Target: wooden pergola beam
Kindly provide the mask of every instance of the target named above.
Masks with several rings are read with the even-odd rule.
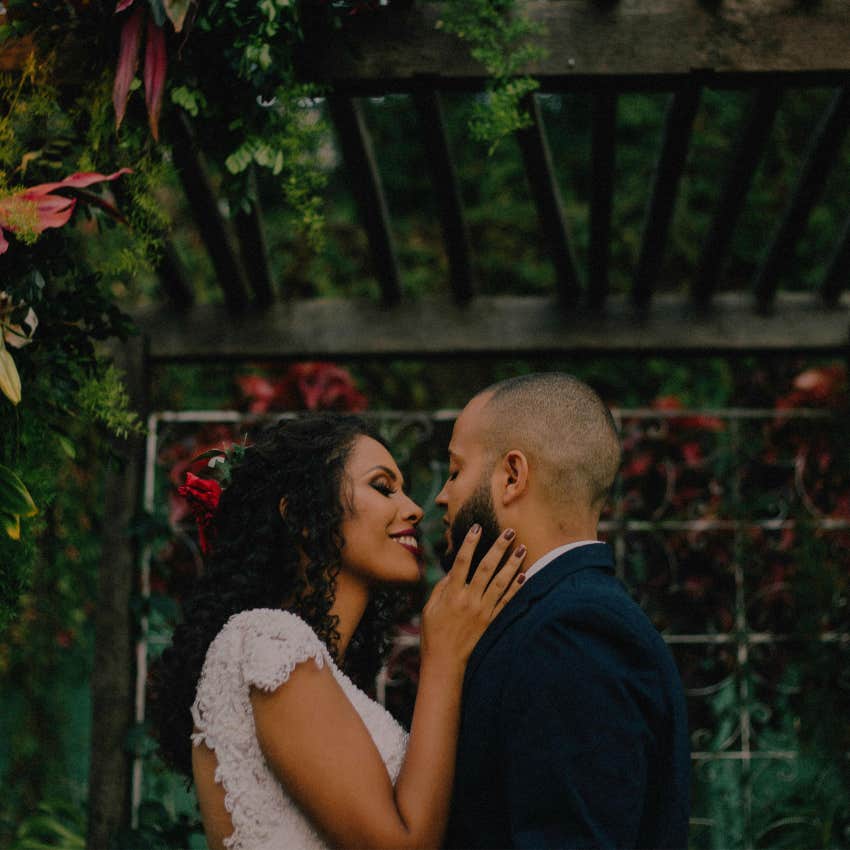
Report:
[[[244,310],[248,304],[248,283],[228,224],[218,209],[218,199],[214,191],[206,169],[202,152],[198,148],[187,119],[181,113],[169,126],[174,162],[195,220],[223,291],[228,308],[236,313]]]
[[[850,288],[850,216],[846,221],[834,252],[829,264],[820,288],[821,297],[828,306],[833,306],[837,304],[842,292]]]
[[[592,112],[591,194],[590,209],[590,236],[588,256],[588,271],[587,302],[592,309],[601,309],[608,295],[609,281],[610,242],[615,156],[617,96],[614,91],[601,90],[594,97]]]
[[[595,78],[619,77],[643,87],[654,82],[662,87],[693,72],[722,79],[770,73],[799,75],[794,83],[834,81],[850,71],[850,21],[845,0],[789,1],[785,0],[744,0],[660,2],[656,0],[556,0],[517,0],[518,11],[545,28],[539,43],[549,51],[547,56],[527,69],[541,80],[544,90],[561,90],[577,85],[592,85]],[[371,15],[351,16],[340,31],[306,26],[307,41],[299,51],[298,69],[303,77],[333,84],[337,91],[360,94],[414,90],[422,76],[434,78],[440,87],[480,88],[485,76],[482,66],[472,59],[466,44],[437,26],[443,7],[439,2],[419,0],[415,3],[393,3]],[[0,50],[0,72],[21,69],[29,50],[28,40],[5,43]]]
[[[659,295],[642,317],[627,296],[609,296],[604,313],[561,310],[554,296],[477,296],[460,309],[451,296],[424,299],[387,308],[370,299],[305,299],[273,304],[267,311],[232,317],[223,307],[200,306],[184,317],[159,307],[133,314],[143,332],[151,334],[151,359],[158,361],[203,360],[267,360],[326,357],[393,359],[399,357],[432,358],[460,356],[603,355],[616,353],[657,354],[686,353],[833,352],[846,350],[850,317],[850,294],[842,296],[836,309],[828,309],[816,295],[780,294],[775,316],[767,317],[755,314],[748,294],[718,294],[709,313],[696,312],[688,296]]]
[[[555,270],[557,290],[562,307],[572,307],[579,301],[581,288],[580,281],[571,246],[561,195],[554,172],[551,153],[546,135],[538,100],[532,95],[524,101],[532,121],[531,125],[517,132],[516,135],[540,223]]]
[[[723,263],[740,213],[745,201],[760,158],[769,136],[783,91],[777,86],[768,85],[757,90],[746,112],[744,123],[710,228],[707,235],[694,279],[693,294],[695,302],[703,306],[709,303],[716,289]]]
[[[163,289],[171,303],[179,310],[187,310],[194,304],[195,294],[191,282],[187,279],[175,247],[170,238],[166,238],[156,267],[156,271]]]
[[[414,92],[413,100],[418,113],[423,134],[427,160],[433,176],[433,188],[436,193],[444,242],[449,263],[451,288],[458,303],[463,304],[474,294],[474,286],[469,233],[463,209],[460,189],[454,162],[449,146],[440,94],[432,89]]]
[[[671,81],[696,72],[704,77],[731,78],[756,74],[800,74],[794,81],[802,84],[804,74],[822,82],[850,72],[850,21],[845,0],[823,0],[813,3],[792,3],[785,0],[726,0],[722,2],[635,0],[592,2],[585,0],[517,0],[518,11],[545,28],[536,42],[547,49],[547,56],[526,69],[541,80],[544,90],[561,90],[594,84],[595,79],[618,77],[641,86],[669,86]],[[485,76],[482,66],[471,57],[466,43],[437,26],[443,12],[440,2],[421,2],[410,4],[393,3],[374,14],[351,17],[341,31],[308,28],[297,66],[303,77],[331,84],[340,92],[367,93],[414,90],[417,80],[429,76],[442,88],[480,89]]]
[[[390,228],[390,217],[369,133],[359,104],[351,98],[334,94],[327,98],[328,109],[337,132],[343,156],[355,199],[368,237],[375,270],[381,290],[383,302],[388,305],[398,303],[401,298],[400,274],[395,247]]]
[[[753,284],[757,307],[761,312],[767,312],[772,308],[780,277],[794,257],[796,246],[804,230],[813,207],[820,196],[827,177],[837,158],[850,125],[850,84],[836,92],[813,136],[787,207],[772,237],[765,257],[756,274]]]
[[[253,291],[255,303],[262,308],[267,307],[274,299],[274,286],[271,275],[264,222],[259,197],[255,168],[251,167],[248,179],[249,193],[249,210],[239,210],[234,218],[234,225],[239,247],[241,261],[249,284]]]
[[[644,309],[652,297],[652,290],[660,271],[679,186],[687,155],[694,120],[699,105],[700,89],[697,85],[689,84],[674,94],[668,107],[660,152],[645,220],[640,255],[635,273],[632,293],[635,303]]]

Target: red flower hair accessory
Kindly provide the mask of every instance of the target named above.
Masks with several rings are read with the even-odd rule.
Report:
[[[207,554],[210,549],[210,527],[221,496],[222,490],[221,484],[213,479],[201,478],[191,472],[186,472],[186,482],[178,488],[178,494],[187,499],[190,508],[198,527],[200,548],[203,554]]]

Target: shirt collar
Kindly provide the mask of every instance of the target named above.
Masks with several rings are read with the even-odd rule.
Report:
[[[538,559],[531,567],[524,571],[526,583],[534,574],[539,572],[550,563],[567,552],[580,547],[588,545],[598,544],[602,541],[596,540],[583,540],[565,544],[550,551]]]

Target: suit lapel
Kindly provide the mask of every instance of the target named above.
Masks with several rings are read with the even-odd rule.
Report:
[[[470,679],[478,666],[503,633],[515,622],[522,617],[534,606],[535,602],[545,596],[569,576],[582,569],[595,566],[614,570],[613,551],[607,544],[600,543],[576,548],[565,553],[546,566],[529,580],[491,624],[474,649],[467,666],[466,681]]]

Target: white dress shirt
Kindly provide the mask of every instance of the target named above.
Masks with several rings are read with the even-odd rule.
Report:
[[[534,575],[539,572],[550,563],[565,553],[573,549],[584,546],[598,544],[602,542],[598,540],[584,540],[569,543],[554,549],[545,554],[536,561],[531,567],[524,571],[526,583]]]

